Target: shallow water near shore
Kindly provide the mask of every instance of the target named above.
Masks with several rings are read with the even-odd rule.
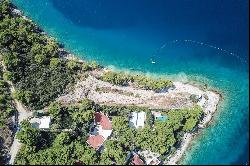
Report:
[[[94,60],[107,67],[129,71],[139,71],[152,76],[166,76],[178,81],[189,82],[198,82],[219,90],[222,94],[223,98],[210,126],[202,131],[192,145],[181,162],[183,164],[244,164],[249,163],[248,152],[249,148],[249,101],[248,50],[248,1],[243,1],[224,0],[220,1],[212,0],[201,3],[197,0],[189,1],[148,0],[140,1],[93,0],[89,1],[83,0],[35,0],[31,1],[19,0],[12,0],[20,9],[40,26],[49,34],[65,45],[66,49],[83,59]]]

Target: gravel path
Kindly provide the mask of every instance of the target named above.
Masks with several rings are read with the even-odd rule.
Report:
[[[28,111],[18,100],[14,99],[15,105],[16,110],[17,108],[18,113],[16,114],[17,118],[17,122],[14,123],[18,126],[19,126],[20,122],[26,119],[33,114],[31,113],[33,112]],[[16,156],[18,152],[21,147],[21,144],[16,137],[16,134],[15,136],[12,145],[11,145],[9,153],[10,157],[9,163],[11,166],[14,162]],[[14,93],[15,89],[11,81],[6,81],[9,85],[11,93],[12,94]],[[1,64],[3,67],[3,71],[6,71],[6,67],[1,63]],[[17,123],[19,124],[16,124]]]
[[[26,119],[33,114],[32,113],[32,112],[27,111],[27,110],[20,102],[15,99],[14,98],[15,105],[18,112],[18,127],[20,123],[20,122]],[[16,156],[18,152],[21,147],[21,144],[16,137],[16,136],[15,134],[14,140],[11,146],[9,154],[10,156],[9,164],[13,165]],[[13,84],[11,82],[7,81],[10,86],[11,93],[13,93],[15,90]]]

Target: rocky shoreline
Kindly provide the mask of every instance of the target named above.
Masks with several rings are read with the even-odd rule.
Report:
[[[209,123],[212,119],[213,115],[217,109],[221,96],[218,92],[209,90],[201,90],[201,88],[194,85],[189,84],[185,84],[181,82],[173,82],[175,88],[169,89],[168,92],[161,93],[157,93],[153,91],[149,90],[143,90],[132,87],[124,87],[113,85],[109,83],[99,80],[93,76],[90,76],[83,80],[80,80],[76,85],[73,91],[65,95],[58,98],[57,101],[65,103],[73,103],[78,102],[84,97],[88,98],[99,104],[122,105],[133,105],[149,107],[149,108],[166,109],[191,108],[195,104],[190,101],[189,97],[193,94],[204,98],[203,102],[197,103],[202,107],[205,114],[203,118],[198,125],[198,131],[203,128],[206,128]],[[170,165],[176,165],[184,155],[190,144],[197,134],[191,133],[185,133],[181,145],[173,155],[169,156],[168,160],[163,164]],[[107,88],[111,91],[107,92],[102,92],[96,88]],[[103,72],[107,71],[109,69],[105,69]]]
[[[198,125],[198,133],[185,133],[183,137],[183,141],[182,141],[181,145],[173,155],[169,156],[168,160],[164,163],[167,165],[177,165],[184,155],[186,151],[189,147],[192,141],[202,128],[206,128],[209,123],[210,122],[211,122],[213,115],[216,111],[220,100],[221,100],[219,92],[207,91],[208,95],[208,99],[206,103],[204,103],[203,108],[205,115]]]
[[[179,82],[174,82],[175,88],[171,89],[167,92],[163,93],[156,93],[150,90],[143,90],[131,87],[124,87],[113,85],[109,83],[96,79],[95,77],[90,75],[90,76],[83,80],[79,80],[75,86],[74,90],[65,95],[59,97],[57,100],[66,103],[72,103],[79,102],[83,97],[87,97],[97,103],[102,104],[107,104],[132,105],[145,106],[151,108],[174,109],[182,108],[187,107],[191,107],[195,104],[191,102],[189,98],[192,93],[202,97],[205,93],[208,98],[204,104],[202,105],[205,115],[203,119],[198,126],[200,128],[205,128],[212,119],[214,112],[217,110],[217,106],[220,100],[220,95],[218,92],[211,90],[202,90],[198,87],[196,85],[186,84]],[[168,160],[163,164],[171,165],[178,164],[179,160],[182,158],[190,144],[196,134],[186,133],[183,138],[181,145],[173,155],[169,156]],[[60,49],[63,58],[71,60],[76,60],[81,62],[85,62],[72,54],[71,54],[61,47]],[[13,8],[13,12],[17,15],[22,17],[27,20],[32,21],[24,15],[20,10]],[[99,89],[109,88],[112,92],[104,92]],[[104,69],[98,72],[103,72],[109,69]],[[44,33],[41,29],[41,33]]]

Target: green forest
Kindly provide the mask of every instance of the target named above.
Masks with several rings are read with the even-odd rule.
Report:
[[[59,44],[53,39],[40,32],[42,32],[35,24],[30,21],[18,16],[15,16],[11,11],[11,6],[8,1],[2,1],[0,8],[0,52],[3,58],[2,60],[8,71],[4,73],[5,78],[14,83],[16,89],[17,89],[14,96],[27,106],[33,109],[40,109],[47,105],[59,95],[63,93],[68,85],[74,82],[78,71],[83,69],[83,65],[76,61],[60,58],[60,53],[61,55]]]
[[[87,99],[85,99],[78,104],[74,104],[65,106],[57,102],[51,103],[47,114],[53,118],[50,130],[45,131],[30,127],[32,125],[27,121],[22,121],[21,131],[17,133],[17,136],[23,144],[14,164],[27,164],[31,165],[40,164],[52,165],[53,164],[110,164],[114,163],[119,165],[123,164],[127,164],[126,158],[129,153],[136,149],[149,150],[160,154],[162,159],[166,158],[169,154],[173,153],[178,146],[184,133],[193,131],[202,116],[202,109],[198,106],[191,109],[166,110],[162,112],[168,116],[168,120],[164,122],[159,121],[155,121],[153,126],[147,121],[146,127],[137,129],[129,127],[129,112],[142,111],[150,112],[151,111],[147,108],[132,106],[115,106],[99,105]],[[104,142],[104,146],[105,150],[100,153],[96,151],[86,143],[89,131],[89,127],[93,120],[95,111],[100,111],[108,115],[112,122],[113,130],[111,137]],[[67,131],[60,131],[63,129],[71,129]],[[153,117],[147,116],[148,120]]]
[[[2,67],[0,64],[0,164],[1,164],[5,163],[6,155],[8,149],[11,143],[12,130],[11,132],[11,130],[13,126],[13,123],[11,119],[11,116],[13,116],[15,112],[15,109],[12,96],[11,97],[10,89],[7,82],[3,79],[3,76]]]
[[[171,80],[161,78],[155,79],[141,75],[131,74],[127,74],[123,72],[117,72],[110,71],[103,73],[103,74],[100,78],[101,80],[109,82],[116,85],[124,86],[129,85],[129,83],[138,88],[149,90],[153,90],[157,92],[171,87],[173,86],[173,84]]]
[[[22,144],[22,147],[15,160],[15,164],[29,165],[42,164],[50,165],[71,164],[126,164],[126,157],[131,151],[136,149],[149,150],[160,154],[163,159],[175,151],[179,144],[184,133],[191,132],[196,129],[197,125],[203,114],[202,109],[198,106],[191,109],[167,110],[162,110],[164,114],[168,117],[167,121],[154,121],[148,108],[133,106],[118,106],[99,105],[85,98],[79,103],[68,105],[54,101],[58,96],[66,92],[80,77],[88,75],[90,70],[100,69],[100,66],[96,63],[83,63],[76,60],[68,60],[61,57],[68,53],[63,51],[62,46],[53,39],[44,34],[42,30],[31,21],[24,18],[12,12],[14,6],[7,0],[3,0],[0,5],[0,52],[1,62],[7,71],[3,71],[0,67],[0,133],[0,161],[3,163],[5,153],[3,143],[9,136],[11,123],[10,117],[16,112],[13,103],[13,98],[18,100],[30,109],[35,110],[42,109],[48,105],[48,112],[43,113],[52,117],[51,127],[48,131],[33,128],[28,120],[21,122],[21,129],[16,135]],[[123,86],[130,84],[135,87],[158,92],[173,86],[172,80],[163,79],[155,79],[139,75],[128,75],[124,73],[114,72],[106,72],[99,79],[118,85]],[[105,150],[101,154],[86,144],[90,125],[93,121],[95,111],[102,112],[112,120],[113,130],[111,137],[104,144]],[[147,114],[146,127],[139,129],[130,128],[128,124],[129,118],[129,113],[134,112],[145,111]],[[16,91],[11,95],[7,81],[12,82]],[[36,116],[42,116],[38,114],[33,114]]]

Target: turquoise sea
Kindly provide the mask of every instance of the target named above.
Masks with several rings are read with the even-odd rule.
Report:
[[[164,76],[187,82],[197,82],[218,90],[222,93],[223,98],[210,126],[202,131],[192,145],[183,159],[181,164],[249,164],[249,158],[249,69],[249,43],[248,0],[148,0],[28,0],[12,0],[12,2],[49,34],[65,45],[66,48],[79,57],[89,60],[95,60],[101,64],[117,70],[136,71],[142,72],[152,76]]]

